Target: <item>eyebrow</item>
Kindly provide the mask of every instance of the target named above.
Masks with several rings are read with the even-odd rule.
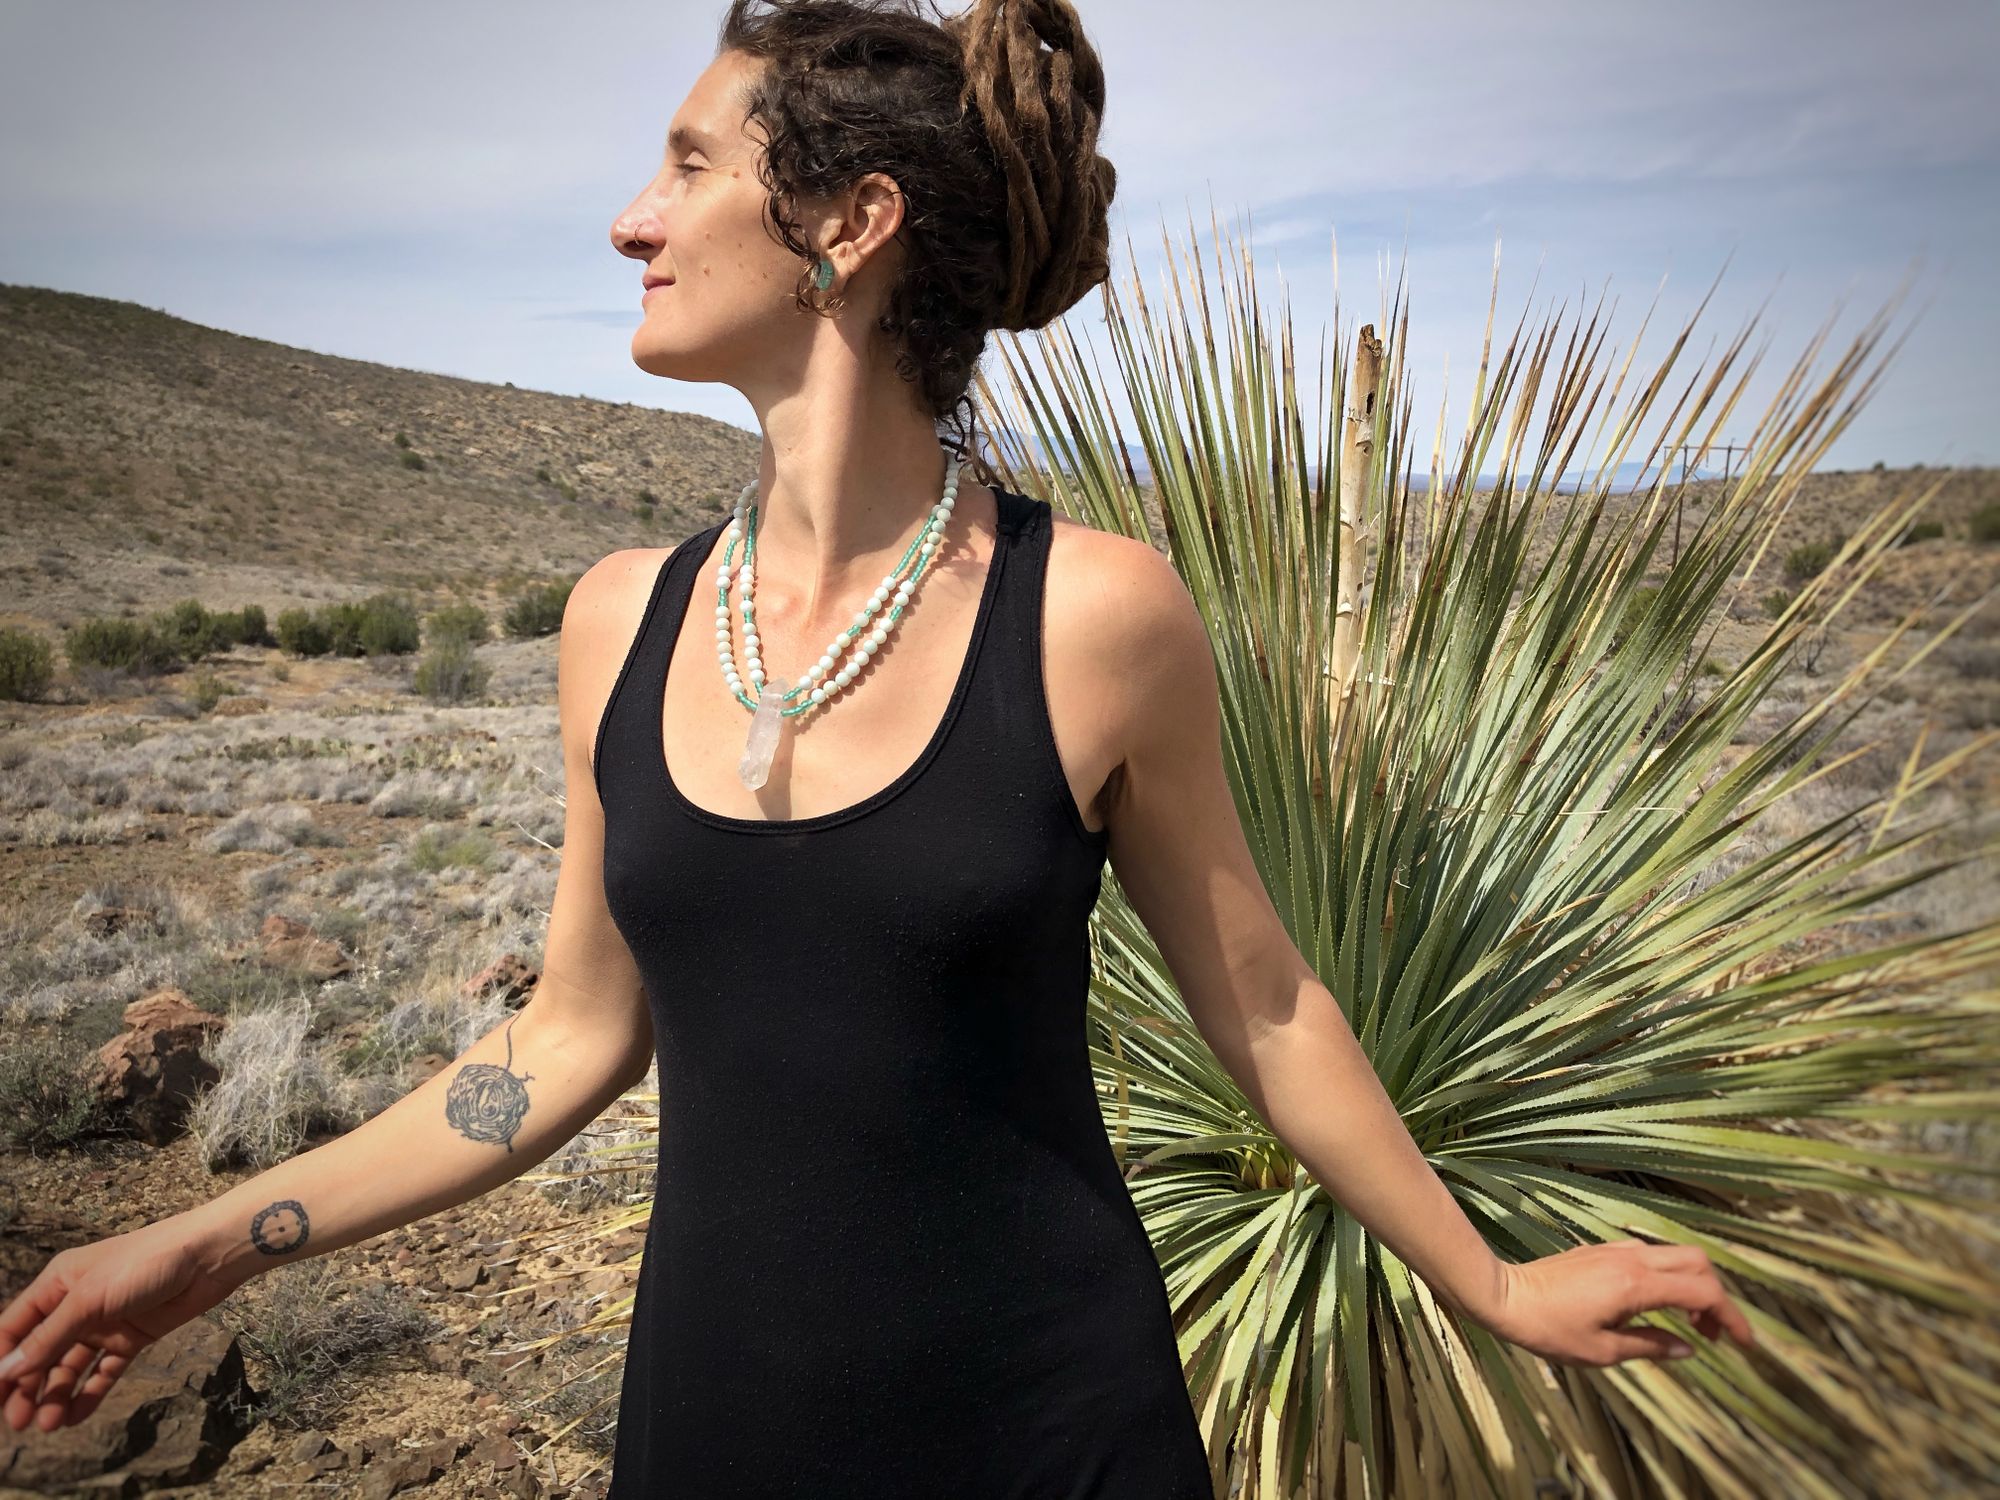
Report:
[[[712,139],[703,131],[684,125],[676,125],[669,132],[666,143],[669,150],[712,150]]]

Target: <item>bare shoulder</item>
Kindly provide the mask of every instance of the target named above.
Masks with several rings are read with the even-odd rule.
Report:
[[[1206,625],[1184,580],[1168,557],[1146,540],[1097,529],[1057,514],[1052,530],[1048,578],[1048,616],[1053,653],[1058,637],[1066,650],[1089,653],[1106,669],[1148,691],[1193,666],[1205,668],[1211,660]]]
[[[572,588],[565,605],[558,651],[558,696],[562,737],[566,743],[593,752],[597,726],[614,682],[638,630],[641,615],[672,548],[625,548],[605,555],[584,571]]]
[[[627,642],[636,634],[639,616],[672,548],[628,548],[605,555],[584,571],[572,588],[565,606],[561,630],[560,655],[563,670],[587,674],[600,663],[604,648],[622,638]]]
[[[1054,715],[1075,726],[1077,765],[1090,786],[1105,785],[1107,809],[1117,804],[1131,768],[1180,754],[1185,743],[1201,743],[1211,734],[1217,705],[1214,660],[1206,624],[1188,588],[1169,558],[1146,540],[1101,530],[1058,516],[1052,529],[1045,614],[1046,666]]]

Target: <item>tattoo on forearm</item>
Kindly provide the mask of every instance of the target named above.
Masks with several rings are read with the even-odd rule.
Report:
[[[249,1227],[249,1240],[257,1250],[268,1255],[283,1255],[299,1249],[308,1241],[310,1229],[308,1215],[302,1204],[296,1200],[279,1200],[255,1213]]]
[[[445,1103],[446,1119],[451,1126],[473,1141],[504,1144],[511,1154],[513,1135],[518,1131],[529,1103],[524,1085],[533,1075],[523,1074],[518,1077],[512,1074],[511,1021],[506,1031],[507,1059],[504,1065],[469,1063],[461,1067],[449,1086]]]

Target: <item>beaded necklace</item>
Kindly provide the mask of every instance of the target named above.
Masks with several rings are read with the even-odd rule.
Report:
[[[868,597],[851,624],[830,641],[824,653],[790,688],[765,674],[754,616],[754,564],[757,506],[750,501],[757,488],[756,480],[745,486],[732,509],[723,561],[717,567],[716,641],[719,666],[731,695],[753,715],[738,769],[743,785],[755,790],[766,784],[783,720],[825,705],[854,679],[897,626],[919,579],[927,570],[955,504],[961,459],[949,454],[943,493],[894,567]],[[736,665],[728,591],[732,572],[738,580],[748,673],[756,697],[745,692],[745,675]],[[739,538],[743,541],[742,561],[731,566]],[[869,627],[886,603],[890,606],[885,619]],[[859,636],[844,664],[839,660]]]

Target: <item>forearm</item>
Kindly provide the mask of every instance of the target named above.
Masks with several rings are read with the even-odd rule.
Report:
[[[495,1028],[439,1073],[379,1114],[331,1142],[279,1164],[179,1217],[204,1266],[222,1279],[240,1281],[278,1264],[336,1250],[483,1193],[529,1169],[573,1137],[644,1070],[643,1037],[624,1037],[544,993],[546,983],[522,1010]]]
[[[1332,995],[1314,976],[1299,980],[1296,1001],[1280,1009],[1285,1019],[1243,1042],[1244,1060],[1230,1069],[1241,1079],[1260,1115],[1321,1186],[1450,1305],[1488,1327],[1501,1304],[1505,1267],[1419,1150]]]

